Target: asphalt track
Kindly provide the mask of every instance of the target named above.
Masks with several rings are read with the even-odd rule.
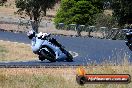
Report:
[[[55,38],[63,45],[65,46],[67,50],[72,51],[73,51],[79,54],[77,57],[75,57],[73,62],[54,62],[52,63],[48,61],[44,61],[42,62],[37,59],[37,58],[33,60],[29,61],[11,62],[0,62],[0,67],[6,67],[17,66],[15,67],[24,66],[30,66],[28,67],[37,66],[70,66],[85,65],[94,64],[92,63],[98,64],[107,63],[105,62],[116,64],[121,64],[124,57],[128,59],[130,63],[131,61],[132,63],[132,57],[131,52],[127,47],[125,44],[124,40],[114,40],[100,39],[90,38],[78,37],[60,36],[52,36]],[[16,42],[30,44],[30,40],[27,38],[26,34],[22,33],[3,32],[2,32],[0,30],[0,40]]]

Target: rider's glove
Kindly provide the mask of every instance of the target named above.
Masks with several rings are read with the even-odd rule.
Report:
[[[50,37],[50,33],[43,33],[42,38],[42,39],[46,39],[46,38]]]
[[[43,33],[41,32],[37,34],[38,39],[41,39],[43,35]]]

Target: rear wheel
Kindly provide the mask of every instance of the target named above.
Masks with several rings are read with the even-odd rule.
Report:
[[[44,59],[45,61],[45,57],[44,57],[40,55],[38,56],[39,60],[43,61]]]
[[[49,62],[56,62],[56,59],[51,58],[47,60],[51,61]]]
[[[54,53],[52,49],[47,46],[45,47],[43,47],[43,53],[45,54],[43,54],[45,58],[51,62],[56,62],[56,58]],[[45,48],[46,48],[46,49],[45,50]]]
[[[50,53],[48,56],[48,60],[51,62],[56,62],[56,60],[55,56]]]

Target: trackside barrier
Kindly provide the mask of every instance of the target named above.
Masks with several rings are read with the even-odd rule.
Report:
[[[83,31],[87,33],[87,37],[101,38],[106,39],[125,39],[125,32],[126,30],[124,29],[122,30],[118,28],[113,28],[109,29],[108,27],[99,27],[87,25],[82,25],[72,24],[66,25],[63,23],[58,23],[56,26],[57,29],[62,30],[69,30],[76,31],[77,35],[77,36],[81,36],[81,32],[83,32]],[[22,18],[20,19],[14,18],[16,19],[9,17],[0,17],[0,24],[4,24],[5,23],[10,24],[14,24],[18,25],[18,29],[22,27],[20,26],[25,26],[27,29],[30,25],[31,27],[31,20],[27,20]],[[47,28],[51,29],[55,28],[55,24],[53,22],[43,21],[42,21],[39,26],[43,28]],[[24,30],[26,29],[24,28],[23,28]]]
[[[18,18],[6,17],[0,17],[0,24],[14,24],[14,25],[16,29],[16,30],[20,30],[21,29],[25,31],[26,29],[31,28],[31,20],[22,18]],[[42,20],[40,24],[39,23],[39,27],[49,29],[54,29],[55,27],[54,23],[50,21],[48,21]],[[61,29],[62,29],[62,28],[61,27]],[[13,30],[14,30],[14,29],[13,28]]]
[[[118,39],[125,39],[125,34],[124,30],[122,30],[118,28],[112,28],[110,29],[106,27],[100,27],[92,26],[80,25],[72,24],[66,25],[63,23],[59,23],[57,27],[58,29],[67,30],[73,30],[77,32],[77,36],[81,36],[81,32],[83,31],[87,32],[87,36],[90,37],[92,37],[104,39],[115,39],[113,40]]]

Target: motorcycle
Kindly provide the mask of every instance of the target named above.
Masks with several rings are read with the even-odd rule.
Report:
[[[73,58],[71,54],[66,50],[65,51],[65,47],[62,46],[55,38],[51,38],[51,34],[47,34],[47,33],[44,34],[40,33],[41,36],[36,36],[36,33],[35,35],[31,40],[31,46],[34,53],[38,55],[39,60],[40,60],[42,61],[46,59],[50,61],[51,62],[61,61],[65,61],[66,60],[68,62],[72,62],[73,60]]]
[[[127,41],[125,41],[126,44],[131,51],[132,51],[132,44]]]
[[[126,29],[125,33],[126,35],[126,41],[125,42],[129,49],[132,51],[132,30],[130,29]]]

